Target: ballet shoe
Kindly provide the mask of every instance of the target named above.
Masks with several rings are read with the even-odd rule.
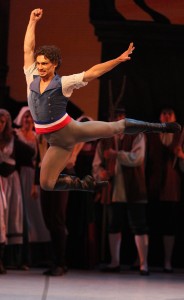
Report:
[[[181,129],[181,125],[176,122],[160,123],[151,123],[137,120],[125,118],[125,126],[124,133],[127,134],[137,134],[141,132],[146,133],[173,133],[180,132],[182,128]]]
[[[82,185],[83,189],[81,190],[86,190],[90,192],[94,192],[102,188],[107,186],[108,185],[108,181],[96,181],[91,175],[87,175],[83,178],[82,183]]]
[[[59,191],[63,190],[68,191],[76,190],[79,191],[94,192],[108,185],[108,181],[101,181],[97,182],[91,175],[86,175],[82,180],[79,178],[78,177],[64,174],[60,174],[55,185],[54,190]]]

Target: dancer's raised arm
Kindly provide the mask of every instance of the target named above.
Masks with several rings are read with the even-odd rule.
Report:
[[[27,28],[24,40],[24,67],[27,68],[31,65],[33,64],[34,60],[35,39],[35,31],[37,22],[40,20],[43,14],[43,10],[39,8],[35,9],[31,12],[31,13],[29,22]]]
[[[131,57],[130,56],[135,48],[132,42],[130,44],[127,50],[124,52],[118,57],[112,60],[110,60],[106,62],[98,64],[94,66],[85,72],[84,77],[84,81],[88,82],[94,79],[99,77],[105,73],[109,72],[111,70],[118,65],[123,62],[125,62],[131,59]]]

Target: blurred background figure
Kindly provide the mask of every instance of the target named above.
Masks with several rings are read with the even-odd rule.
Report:
[[[179,165],[179,159],[184,157],[183,149],[184,141],[184,135],[182,131],[181,133],[164,133],[147,135],[148,144],[147,161],[147,185],[150,204],[150,221],[152,233],[155,234],[161,233],[163,245],[163,271],[167,273],[173,273],[172,259],[175,242],[175,238],[177,230],[178,214],[178,210],[181,197],[181,182],[182,176]],[[175,111],[171,108],[164,108],[160,114],[160,122],[175,122],[176,118]]]
[[[11,117],[8,111],[0,108],[0,166],[1,184],[2,184],[5,197],[4,198],[4,204],[6,208],[5,212],[5,216],[6,242],[7,243],[5,256],[6,260],[6,264],[9,266],[19,267],[22,262],[22,254],[23,232],[23,217],[22,196],[22,192],[19,174],[20,168],[23,165],[29,165],[35,153],[35,151],[31,148],[22,142],[16,137],[12,128],[12,124]]]
[[[38,150],[37,136],[34,130],[34,125],[32,117],[29,110],[28,106],[23,106],[19,112],[19,113],[14,121],[14,124],[19,127],[14,130],[19,140],[23,142],[33,149],[35,154],[34,157],[30,158],[30,164],[22,165],[20,169],[20,175],[22,191],[23,198],[24,218],[24,262],[21,268],[26,270],[31,262],[31,253],[30,249],[31,243],[38,243],[45,242],[50,240],[49,234],[44,222],[42,213],[41,209],[40,198],[40,189],[34,189],[35,171],[35,167]]]
[[[69,263],[72,267],[81,268],[86,268],[84,269],[93,268],[97,263],[98,257],[96,241],[95,224],[95,215],[94,199],[95,193],[86,192],[80,191],[70,192],[67,213],[68,243],[68,259]],[[84,143],[80,143],[76,145],[73,152],[67,167],[70,168],[70,173],[75,175],[82,179],[87,175],[92,175],[92,162],[94,157],[97,141],[92,141]],[[93,120],[90,116],[83,115],[76,120],[82,122],[87,122]]]
[[[147,258],[148,254],[148,239],[147,212],[147,199],[144,168],[146,145],[144,133],[134,135],[117,135],[110,139],[102,140],[98,143],[93,163],[93,174],[96,180],[109,180],[108,192],[104,191],[101,195],[102,198],[109,197],[107,199],[101,199],[102,202],[108,203],[108,232],[111,263],[101,270],[103,271],[108,272],[120,272],[120,255],[121,251],[122,231],[125,223],[126,215],[128,218],[130,227],[133,234],[139,258],[139,267],[141,275],[149,275]],[[125,109],[117,109],[115,112],[115,120],[125,118]]]
[[[41,192],[40,194],[41,200],[41,208],[45,224],[50,236],[51,247],[51,251],[48,251],[50,260],[48,269],[42,273],[43,275],[54,276],[63,276],[68,270],[66,258],[67,231],[66,224],[66,213],[69,191],[46,191],[40,188],[40,169],[41,163],[46,152],[49,146],[45,138],[41,135],[37,135],[38,145],[38,149],[39,149],[37,157],[36,167],[35,182],[35,186],[39,187]],[[67,174],[67,170],[65,170]]]
[[[5,222],[6,206],[6,199],[4,191],[4,189],[2,179],[0,174],[0,274],[5,274],[6,272],[6,270],[4,266],[4,252],[6,240],[6,226]],[[0,133],[1,131],[1,123],[2,121],[0,117],[0,119]],[[0,159],[0,167],[2,162],[1,159],[0,157]]]

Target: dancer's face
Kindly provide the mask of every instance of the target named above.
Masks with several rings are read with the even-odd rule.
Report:
[[[51,63],[51,61],[43,55],[38,55],[40,56],[37,56],[36,60],[36,64],[38,72],[40,77],[44,79],[44,78],[46,79],[54,76],[56,65],[57,67],[57,64]]]

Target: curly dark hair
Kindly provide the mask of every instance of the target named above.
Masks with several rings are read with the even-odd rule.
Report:
[[[56,70],[58,70],[61,65],[61,53],[59,48],[53,45],[45,45],[40,47],[35,51],[34,55],[35,61],[38,55],[43,55],[51,61],[51,63],[56,63],[57,65]]]

